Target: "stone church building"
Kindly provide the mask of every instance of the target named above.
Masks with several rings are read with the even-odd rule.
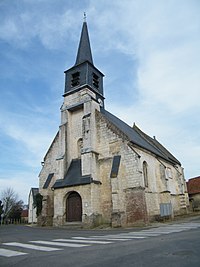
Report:
[[[75,65],[69,69],[65,71],[65,79],[64,100],[61,109],[61,123],[58,131],[45,156],[42,169],[39,175],[39,192],[43,196],[42,205],[42,212],[38,220],[42,225],[64,225],[74,222],[81,222],[85,226],[96,226],[102,224],[108,224],[114,227],[127,226],[144,223],[166,216],[175,216],[187,212],[188,199],[182,165],[171,153],[154,138],[150,137],[139,129],[135,124],[131,127],[108,111],[104,107],[103,73],[94,66],[87,27],[87,23],[84,20]]]

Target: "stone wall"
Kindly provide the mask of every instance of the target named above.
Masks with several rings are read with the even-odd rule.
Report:
[[[146,205],[144,195],[144,189],[142,189],[143,182],[142,179],[141,170],[139,166],[139,159],[137,154],[128,144],[127,137],[107,121],[101,114],[97,113],[97,140],[99,156],[100,181],[102,182],[101,189],[103,193],[101,201],[102,205],[103,216],[110,219],[112,226],[116,227],[134,224],[136,222],[146,222],[147,218]],[[121,157],[118,173],[117,177],[112,178],[110,177],[113,159],[115,155],[120,155]]]
[[[99,224],[110,224],[114,227],[130,225],[141,223],[146,223],[160,215],[160,203],[171,203],[175,214],[178,214],[187,209],[187,196],[185,182],[182,168],[179,165],[175,166],[157,157],[150,152],[143,149],[129,142],[127,136],[105,118],[100,111],[99,104],[93,99],[96,96],[86,88],[76,93],[66,96],[61,111],[61,125],[59,131],[45,156],[44,165],[39,176],[40,178],[40,193],[44,196],[43,205],[42,217],[46,224],[62,225],[66,223],[66,199],[70,192],[75,191],[81,196],[82,202],[82,223],[88,226],[96,226]],[[51,190],[51,188],[57,179],[63,179],[66,172],[72,159],[81,158],[82,170],[82,175],[86,175],[90,176],[92,180],[92,184],[74,186]],[[120,159],[117,174],[112,177],[111,172],[113,161],[117,155]],[[55,174],[47,190],[42,188],[50,172]],[[147,165],[148,181],[144,181],[143,165],[145,161]]]
[[[82,200],[82,222],[84,226],[91,227],[104,223],[102,216],[100,205],[101,194],[100,193],[100,185],[98,184],[90,184],[88,185],[72,186],[70,187],[62,188],[54,190],[54,214],[53,223],[55,226],[68,224],[67,223],[66,218],[66,203],[69,193],[73,192],[77,192],[80,196]]]
[[[48,151],[45,156],[43,166],[41,171],[39,175],[39,192],[43,197],[43,202],[42,212],[41,214],[38,218],[38,224],[43,225],[52,225],[53,221],[53,216],[54,210],[53,206],[55,205],[53,204],[54,198],[54,194],[51,188],[55,182],[59,177],[58,159],[57,161],[56,159],[58,158],[59,150],[59,132],[54,139]],[[50,173],[54,173],[54,174],[48,187],[48,188],[44,189],[43,187]]]

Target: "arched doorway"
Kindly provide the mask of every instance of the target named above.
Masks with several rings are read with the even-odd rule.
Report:
[[[81,196],[76,192],[71,192],[68,196],[66,200],[66,221],[69,222],[78,222],[82,221],[82,203]]]

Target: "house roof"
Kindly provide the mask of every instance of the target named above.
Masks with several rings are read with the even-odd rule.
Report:
[[[122,133],[126,135],[130,142],[153,153],[158,156],[170,162],[170,163],[182,165],[164,146],[163,146],[155,139],[152,138],[143,132],[135,125],[131,127],[127,124],[109,112],[102,108],[101,112],[105,118],[121,131]]]
[[[39,188],[31,188],[32,193],[33,197],[34,198],[39,192]]]
[[[200,176],[194,178],[192,178],[188,180],[187,184],[188,194],[195,194],[200,193]]]
[[[28,209],[24,209],[26,210],[22,210],[21,215],[21,217],[25,218],[28,217]]]

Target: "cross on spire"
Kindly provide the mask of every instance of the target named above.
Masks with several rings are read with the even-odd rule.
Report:
[[[84,12],[84,14],[83,21],[86,22],[87,16],[86,17],[86,12]]]

